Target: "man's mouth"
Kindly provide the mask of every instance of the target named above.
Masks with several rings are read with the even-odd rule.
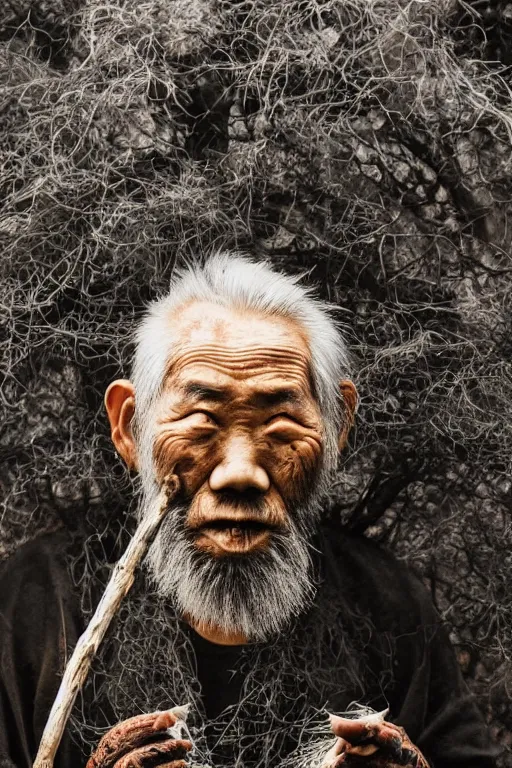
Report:
[[[195,543],[198,548],[206,550],[215,555],[244,554],[267,547],[272,533],[276,528],[261,521],[250,518],[235,519],[227,518],[222,518],[208,521],[193,529]]]

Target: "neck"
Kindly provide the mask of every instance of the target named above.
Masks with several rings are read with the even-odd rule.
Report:
[[[248,640],[245,634],[241,632],[232,631],[228,631],[214,625],[195,622],[186,615],[185,619],[190,626],[204,639],[214,644],[229,646],[248,644]]]

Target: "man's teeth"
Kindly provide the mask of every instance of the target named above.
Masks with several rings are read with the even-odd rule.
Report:
[[[224,530],[232,536],[238,536],[249,535],[255,532],[255,529],[251,528],[244,527],[237,525],[235,525],[230,527],[226,527]]]
[[[211,529],[225,535],[237,538],[249,537],[257,534],[266,529],[260,524],[248,521],[232,522],[233,523],[227,522],[223,525],[214,525]]]
[[[247,530],[249,531],[264,530],[268,527],[259,521],[251,520],[220,520],[216,521],[213,521],[204,525],[205,528],[210,528],[220,530]]]

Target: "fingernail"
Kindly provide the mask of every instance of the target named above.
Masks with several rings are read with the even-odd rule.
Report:
[[[168,710],[159,714],[155,721],[153,725],[153,730],[165,730],[174,725],[176,721],[176,717],[171,713]]]

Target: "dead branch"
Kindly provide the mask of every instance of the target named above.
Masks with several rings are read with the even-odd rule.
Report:
[[[85,631],[81,636],[67,665],[41,740],[33,768],[51,768],[65,728],[77,695],[86,678],[93,659],[105,634],[123,599],[133,584],[136,569],[158,529],[169,508],[170,503],[179,490],[179,481],[176,475],[171,474],[165,480],[159,502],[152,514],[143,519],[136,530],[125,552],[114,568],[113,572],[95,612]]]

